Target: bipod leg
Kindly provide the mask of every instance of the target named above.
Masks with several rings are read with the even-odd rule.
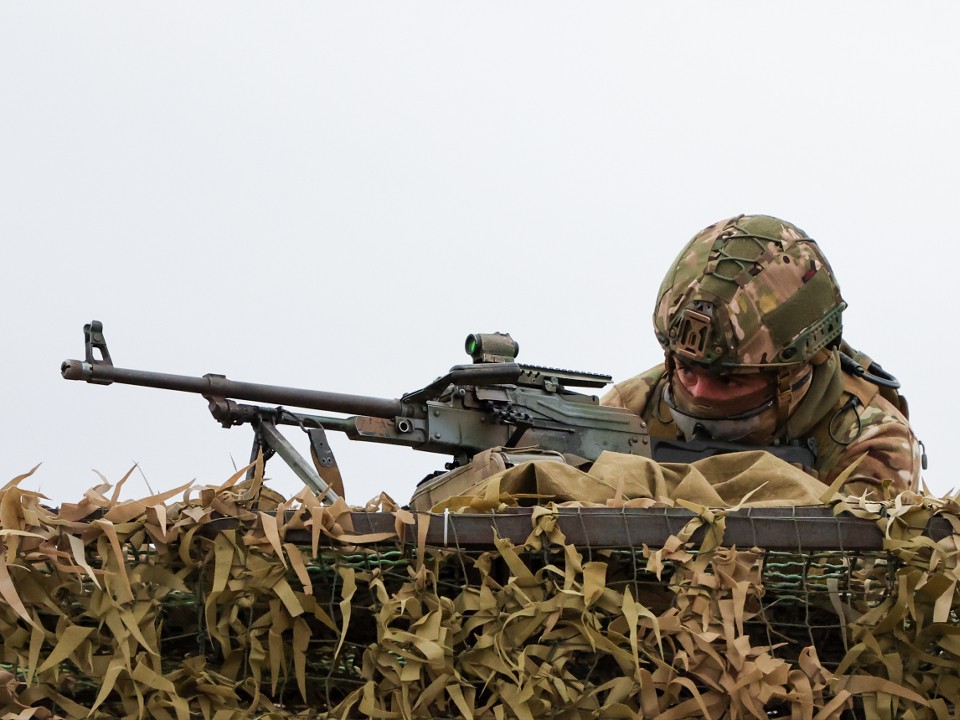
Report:
[[[275,454],[274,449],[265,443],[259,429],[255,428],[249,463],[250,465],[245,476],[247,481],[251,481],[254,479],[256,467],[255,463],[261,451],[263,454],[263,460],[264,470],[267,460]]]
[[[325,500],[331,504],[337,501],[340,497],[334,490],[298,452],[278,430],[273,422],[262,418],[256,428],[264,444],[277,453],[303,482],[317,493],[324,496]]]
[[[332,450],[327,439],[324,428],[318,428],[305,429],[309,438],[311,450],[311,457],[318,473],[323,479],[340,497],[345,497],[344,488],[341,474]]]

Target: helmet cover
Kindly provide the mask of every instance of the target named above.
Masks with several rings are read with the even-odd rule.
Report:
[[[832,270],[815,241],[793,224],[766,215],[740,216],[706,227],[683,248],[661,284],[654,316],[656,336],[668,356],[729,372],[791,368],[808,362],[820,350],[839,341],[842,329],[841,312],[846,306]]]

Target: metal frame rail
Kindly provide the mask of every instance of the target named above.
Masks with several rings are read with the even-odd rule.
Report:
[[[835,516],[830,507],[800,507],[753,508],[724,512],[725,524],[721,546],[754,547],[776,551],[848,550],[853,551],[882,550],[885,536],[875,521],[844,514]],[[571,545],[587,548],[621,548],[645,545],[660,548],[670,536],[680,532],[698,514],[682,508],[563,508],[550,511],[557,517],[557,526]],[[533,508],[512,508],[496,513],[416,513],[414,526],[406,526],[404,542],[416,543],[421,522],[429,522],[425,541],[428,546],[474,549],[494,548],[494,537],[504,538],[521,545],[531,533]],[[349,512],[351,528],[356,534],[393,533],[397,527],[397,518],[392,512]],[[935,541],[953,533],[946,518],[933,517],[922,531]],[[208,536],[237,524],[236,518],[220,518],[206,525],[203,532]],[[310,544],[310,529],[289,528],[285,537],[288,542]],[[690,539],[697,544],[706,533],[706,527],[699,527]],[[325,535],[320,542],[328,546],[334,543]]]

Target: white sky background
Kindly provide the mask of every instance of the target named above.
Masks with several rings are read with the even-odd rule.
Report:
[[[509,331],[521,343],[520,361],[629,376],[660,361],[650,319],[660,279],[681,246],[704,225],[741,212],[772,214],[793,221],[821,242],[849,303],[844,335],[900,378],[931,462],[925,479],[937,494],[957,486],[955,395],[957,249],[954,230],[960,171],[960,6],[955,3],[313,3],[2,3],[0,9],[0,220],[5,408],[0,420],[1,482],[44,462],[26,484],[59,502],[77,500],[101,470],[114,483],[137,461],[155,492],[187,482],[222,483],[249,455],[250,428],[220,429],[199,397],[124,386],[99,387],[60,379],[60,361],[82,357],[82,325],[100,319],[116,365],[390,397],[418,388],[466,358],[461,343],[468,332]],[[447,458],[330,435],[352,502],[362,503],[382,490],[405,502],[419,478]],[[300,484],[277,458],[267,466],[274,487],[289,496]],[[138,473],[123,490],[126,498],[149,493]]]

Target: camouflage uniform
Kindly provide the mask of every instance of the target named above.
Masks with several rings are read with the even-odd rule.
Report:
[[[918,488],[921,464],[919,444],[905,416],[878,392],[877,386],[841,371],[842,393],[830,404],[828,396],[822,396],[816,404],[822,411],[818,419],[805,432],[788,436],[785,440],[815,439],[817,449],[817,462],[814,468],[819,479],[829,486],[845,468],[865,454],[851,475],[844,488],[846,492],[858,494],[868,487],[874,491],[874,497],[883,496],[882,483],[889,480],[890,486],[886,493]],[[661,365],[616,385],[600,400],[603,405],[630,409],[646,420],[651,436],[670,439],[677,438],[678,433],[668,408],[663,401],[663,393],[666,386],[665,365]],[[806,400],[817,400],[808,393]]]
[[[853,353],[840,339],[843,302],[832,271],[815,242],[792,224],[766,216],[741,216],[712,225],[694,237],[682,251],[661,285],[654,321],[658,340],[665,349],[666,363],[617,385],[600,401],[605,405],[628,408],[646,419],[652,436],[672,439],[685,436],[677,421],[685,417],[670,389],[670,375],[677,362],[694,364],[721,374],[764,372],[774,379],[775,398],[763,409],[775,430],[766,444],[792,442],[814,445],[817,457],[814,472],[828,486],[851,464],[860,460],[843,489],[857,494],[868,488],[877,496],[918,486],[921,465],[919,445],[906,418],[906,402],[892,389],[884,388],[844,370],[840,352]],[[802,393],[795,392],[798,373],[805,379]],[[860,354],[855,362],[869,369],[871,361]]]

